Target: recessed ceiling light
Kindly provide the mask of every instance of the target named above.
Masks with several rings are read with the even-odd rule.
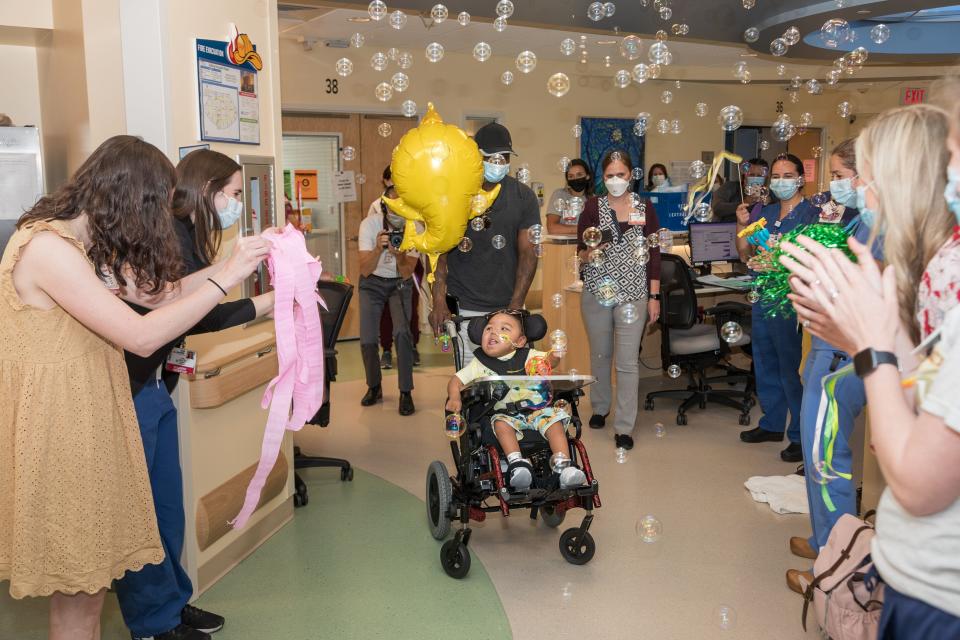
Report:
[[[756,53],[742,53],[741,52],[740,57],[756,57],[759,55]]]
[[[350,17],[346,19],[348,22],[355,23],[367,23],[371,21],[371,17],[364,17],[358,16],[356,17]]]
[[[872,10],[862,9],[856,12],[857,14],[862,15],[867,15],[872,13]]]
[[[596,45],[613,45],[618,43],[618,41],[614,40],[600,40],[602,41],[597,41]]]

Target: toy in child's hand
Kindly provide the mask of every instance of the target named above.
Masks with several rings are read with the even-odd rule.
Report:
[[[460,413],[451,413],[446,416],[445,423],[445,433],[450,439],[454,440],[460,438],[463,434],[465,430],[465,422]]]
[[[532,376],[548,376],[552,375],[552,367],[547,359],[542,356],[535,356],[527,361],[525,368],[526,374]]]
[[[767,243],[770,240],[771,234],[766,228],[766,218],[761,218],[746,227],[738,233],[738,237],[742,238],[746,237],[749,244],[765,250],[769,252],[771,249]]]
[[[435,343],[440,345],[441,350],[444,354],[450,351],[451,340],[448,334],[444,334],[439,336],[435,339]]]

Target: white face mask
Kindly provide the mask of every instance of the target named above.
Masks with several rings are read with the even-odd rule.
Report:
[[[229,228],[239,220],[243,212],[243,203],[232,197],[227,197],[226,205],[222,208],[217,207],[217,213],[220,219],[221,227],[223,229]]]
[[[629,189],[630,182],[620,177],[615,176],[611,178],[606,179],[604,183],[609,194],[614,197],[618,197],[624,194]]]
[[[665,184],[667,179],[663,174],[655,174],[652,178],[652,183],[656,186],[661,186]]]

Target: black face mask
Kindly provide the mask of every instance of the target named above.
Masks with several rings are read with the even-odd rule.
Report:
[[[573,191],[578,192],[582,192],[586,190],[590,183],[589,178],[585,177],[580,178],[572,179],[567,179],[567,184]]]

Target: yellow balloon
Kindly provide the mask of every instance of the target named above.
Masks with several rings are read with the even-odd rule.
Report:
[[[407,220],[401,251],[414,249],[430,257],[431,273],[428,279],[432,282],[438,256],[456,247],[464,235],[469,220],[485,211],[499,194],[499,184],[489,192],[482,190],[483,176],[482,158],[476,143],[460,128],[443,122],[432,103],[428,103],[428,110],[420,124],[406,133],[394,151],[391,167],[392,178],[398,194],[396,199],[382,197],[383,202],[393,211]],[[423,231],[418,231],[415,222],[423,222]]]

